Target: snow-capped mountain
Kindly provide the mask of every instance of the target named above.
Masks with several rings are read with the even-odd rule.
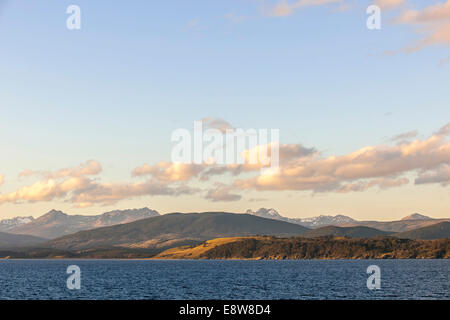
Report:
[[[257,211],[247,210],[245,213],[258,216],[265,218],[280,220],[301,225],[309,228],[314,229],[326,226],[355,227],[353,226],[364,226],[390,232],[403,232],[424,227],[441,222],[450,221],[448,218],[442,219],[435,219],[416,213],[410,215],[398,221],[360,221],[344,215],[338,215],[334,216],[328,215],[322,215],[314,217],[304,218],[288,218],[281,215],[274,209],[261,208]]]
[[[413,214],[412,214],[401,219],[402,220],[426,220],[433,219],[427,216],[416,213],[415,213]]]
[[[0,220],[0,232],[7,232],[12,229],[19,226],[33,221],[35,219],[31,216],[27,216],[29,217],[16,217],[9,219]]]
[[[321,215],[316,217],[304,218],[290,218],[284,217],[278,213],[275,209],[260,208],[257,211],[247,210],[246,213],[247,214],[255,215],[260,217],[278,220],[284,221],[301,225],[307,227],[311,228],[315,228],[330,225],[340,225],[347,224],[356,223],[357,221],[347,216],[341,215],[331,216],[325,215]]]
[[[150,217],[159,216],[157,211],[145,207],[140,209],[117,210],[104,213],[100,215],[69,215],[61,211],[52,210],[42,216],[27,223],[19,225],[8,230],[8,232],[16,234],[25,234],[50,239],[80,231],[126,223]]]
[[[274,209],[273,208],[269,209],[263,208],[258,209],[260,210],[254,211],[250,210],[250,209],[246,211],[246,215],[247,214],[258,216],[260,217],[274,219],[283,220],[283,218],[288,219],[284,217],[283,217]]]
[[[339,225],[352,223],[356,223],[357,221],[348,216],[340,215],[333,216],[327,215],[322,215],[315,217],[306,218],[292,219],[294,220],[298,220],[300,225],[301,224],[305,226],[314,228],[327,225]]]

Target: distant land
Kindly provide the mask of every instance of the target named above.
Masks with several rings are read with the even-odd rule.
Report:
[[[222,258],[218,248],[224,245],[234,247],[231,243],[252,239],[254,246],[250,259],[309,257],[316,259],[341,258],[350,259],[363,258],[423,257],[448,258],[450,235],[450,219],[434,219],[418,214],[414,214],[399,221],[379,223],[409,226],[407,231],[398,232],[361,225],[346,226],[351,218],[343,216],[323,216],[308,220],[317,227],[311,228],[277,218],[279,214],[271,208],[267,213],[271,218],[262,217],[261,208],[258,214],[248,213],[207,212],[199,213],[175,213],[160,215],[157,211],[146,208],[141,209],[119,210],[93,216],[71,216],[54,210],[36,219],[17,225],[7,232],[0,232],[0,258],[174,258],[172,249],[177,252],[178,258],[206,258],[204,250],[208,247],[208,256],[215,259]],[[319,246],[315,256],[310,254],[302,256],[293,246]],[[270,248],[271,255],[264,257],[258,249],[260,245]],[[231,256],[223,255],[224,259],[241,257],[239,252],[231,251]],[[34,235],[52,235],[51,239]],[[327,225],[333,218],[337,225]],[[418,228],[408,229],[415,222]],[[348,252],[343,249],[344,245],[349,245]],[[16,221],[27,221],[25,216],[24,218]],[[270,246],[267,239],[271,239]],[[363,247],[366,253],[362,253]]]
[[[116,210],[96,215],[72,215],[56,210],[52,210],[36,219],[31,216],[17,217],[9,219],[0,220],[0,232],[4,232],[16,234],[25,234],[47,239],[53,239],[80,231],[127,223],[152,217],[160,216],[159,212],[146,207],[138,209]],[[315,229],[327,226],[349,227],[360,226],[368,227],[391,233],[403,232],[439,223],[439,222],[450,221],[450,218],[444,219],[435,219],[416,213],[410,215],[400,220],[387,222],[371,221],[359,221],[344,215],[323,215],[315,217],[305,218],[288,218],[281,215],[274,209],[261,208],[255,211],[247,210],[246,214],[274,220],[277,220],[297,224],[310,229]]]
[[[9,233],[31,235],[48,239],[51,239],[83,230],[87,230],[107,226],[131,222],[142,219],[160,215],[157,211],[145,207],[140,209],[118,210],[108,212],[98,215],[69,215],[57,210],[52,210],[37,219],[30,217],[18,217],[14,219],[4,220],[0,221],[0,230],[5,231],[5,225],[11,226],[7,231]],[[16,223],[11,227],[13,220]]]
[[[379,221],[359,221],[347,216],[343,215],[329,216],[331,215],[323,215],[315,217],[305,218],[288,218],[281,215],[274,209],[261,208],[256,211],[249,210],[245,213],[266,218],[279,220],[297,224],[310,228],[316,228],[326,226],[339,226],[343,227],[364,226],[369,227],[388,232],[403,232],[445,221],[450,221],[450,218],[440,219],[434,219],[430,217],[416,213],[407,216],[398,221],[381,222]]]

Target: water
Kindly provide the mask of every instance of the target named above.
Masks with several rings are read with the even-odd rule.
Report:
[[[214,261],[182,260],[168,261],[144,260],[140,261],[132,260],[0,260],[0,299],[7,299],[450,299],[450,260],[349,260],[335,261],[313,260],[291,261]],[[81,270],[81,290],[68,290],[66,286],[66,270],[69,265],[78,265]],[[374,264],[381,268],[381,290],[367,290],[366,282],[368,277],[366,271],[367,267]]]

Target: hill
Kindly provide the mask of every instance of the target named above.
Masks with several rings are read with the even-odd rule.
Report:
[[[248,237],[244,238],[215,239],[196,246],[175,248],[167,250],[155,256],[155,259],[266,259],[270,260],[275,259],[435,259],[450,258],[450,239],[432,240],[414,240],[389,237],[369,239],[355,239],[324,237],[309,239],[302,237],[283,238],[267,237]]]
[[[86,231],[82,231],[47,242],[42,245],[51,248],[77,250],[110,246],[118,246],[132,248],[158,248],[179,246],[183,243],[192,244],[219,237],[228,237],[258,235],[297,236],[305,233],[309,229],[295,224],[243,214],[236,214],[221,212],[207,212],[205,213],[191,213],[187,214],[175,213],[144,219],[134,222],[108,227],[104,227]]]
[[[327,226],[311,230],[305,233],[304,236],[305,237],[311,238],[325,236],[341,237],[358,238],[369,238],[379,236],[383,236],[390,235],[391,233],[364,226],[347,227]]]
[[[33,236],[27,235],[21,235],[11,234],[3,232],[0,232],[0,248],[8,248],[27,247],[34,246],[38,244],[42,243],[48,240],[48,239],[41,238]]]
[[[442,222],[433,225],[413,230],[396,234],[395,236],[400,238],[413,239],[431,240],[435,239],[450,238],[450,222]]]
[[[51,239],[84,230],[130,222],[159,215],[157,211],[146,208],[140,209],[118,210],[107,212],[100,215],[94,215],[90,216],[82,215],[69,215],[60,211],[53,210],[36,219],[8,230],[9,233],[20,234],[26,234]]]
[[[418,213],[414,213],[401,219],[402,220],[428,220],[433,219],[427,216],[423,215],[422,215]]]

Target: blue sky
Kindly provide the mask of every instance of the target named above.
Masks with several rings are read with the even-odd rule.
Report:
[[[414,25],[396,24],[390,21],[407,8],[423,9],[430,1],[409,1],[408,7],[382,11],[382,30],[367,30],[365,9],[372,1],[348,1],[352,6],[341,12],[337,4],[301,8],[289,16],[273,17],[266,12],[279,1],[87,1],[68,1],[5,1],[0,10],[0,146],[2,153],[0,172],[5,177],[0,193],[12,192],[27,183],[16,177],[24,169],[49,171],[76,166],[90,159],[100,162],[103,168],[100,179],[116,182],[130,180],[130,171],[143,164],[170,160],[170,134],[176,128],[192,128],[192,122],[206,117],[220,118],[239,128],[280,128],[281,142],[289,144],[300,144],[320,150],[323,156],[344,155],[364,147],[389,143],[392,136],[414,130],[424,139],[448,123],[450,118],[450,63],[440,63],[450,56],[449,45],[428,46],[410,54],[401,49],[418,41],[422,36]],[[335,194],[329,195],[330,204],[340,205],[330,212],[330,206],[307,204],[300,214],[293,199],[286,206],[283,197],[304,197],[303,202],[314,201],[307,191],[286,192],[282,194],[265,194],[261,206],[281,207],[287,216],[346,213],[368,218],[378,214],[370,209],[361,214],[361,205],[352,208],[353,197],[338,198]],[[239,202],[209,203],[199,195],[174,202],[166,197],[137,197],[106,205],[105,209],[147,204],[163,211],[178,210],[182,211],[218,208],[242,211],[254,205],[243,199]],[[54,207],[90,213],[102,211],[99,207],[77,208],[59,198],[48,201],[6,203],[0,206],[0,217],[22,214],[41,214],[43,210]],[[438,206],[422,205],[424,213],[437,216],[446,216],[448,188],[433,185],[428,193],[444,197]],[[82,15],[82,29],[70,31],[66,27],[66,7],[72,4],[80,5]],[[367,195],[353,195],[358,203],[366,201]],[[398,214],[409,213],[415,207],[407,205]],[[375,203],[381,193],[373,193],[370,199]],[[388,199],[392,199],[391,191],[381,191]],[[404,191],[404,201],[413,193]]]

